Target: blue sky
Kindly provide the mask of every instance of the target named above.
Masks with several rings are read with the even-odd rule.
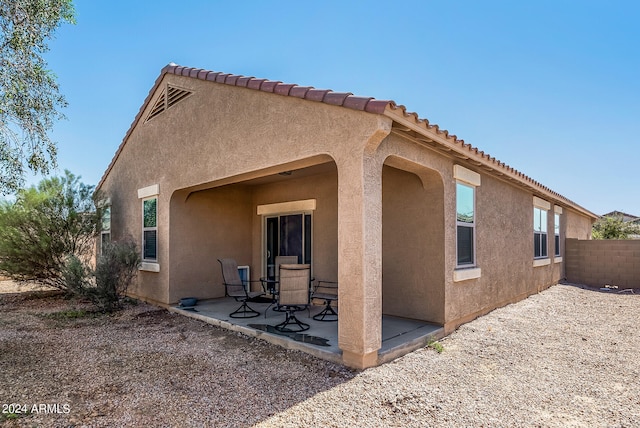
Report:
[[[97,184],[161,70],[168,63],[263,78],[393,100],[597,214],[619,210],[640,216],[640,137],[640,1],[541,0],[533,2],[484,0],[366,1],[251,1],[237,2],[156,0],[152,2],[76,0],[77,24],[60,27],[46,57],[69,103],[66,121],[58,122],[52,135],[59,144],[59,172],[67,168],[86,183]]]

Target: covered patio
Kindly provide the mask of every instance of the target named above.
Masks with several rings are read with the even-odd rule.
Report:
[[[217,326],[242,333],[248,336],[255,337],[286,348],[302,351],[320,358],[342,364],[342,352],[338,345],[338,322],[325,322],[317,321],[311,318],[322,310],[322,306],[312,305],[309,312],[305,310],[297,313],[298,318],[310,325],[310,329],[302,333],[280,333],[273,327],[284,320],[285,313],[274,311],[268,302],[251,302],[250,306],[260,312],[260,316],[253,318],[232,318],[228,315],[240,305],[234,299],[228,297],[200,301],[193,307],[170,306],[167,310]],[[411,319],[382,315],[382,346],[378,353],[378,363],[385,363],[407,353],[425,346],[430,339],[437,339],[444,336],[444,328],[439,325]]]

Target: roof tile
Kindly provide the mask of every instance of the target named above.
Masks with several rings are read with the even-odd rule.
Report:
[[[226,78],[224,82],[226,84],[235,86],[237,81],[241,76],[237,75],[229,74]]]
[[[370,97],[362,97],[350,95],[351,96],[346,97],[343,103],[343,106],[351,109],[364,111],[368,102],[374,98]]]
[[[307,92],[311,89],[314,89],[311,87],[295,86],[289,91],[289,96],[291,96],[304,99]]]
[[[265,79],[259,79],[253,78],[248,82],[247,87],[248,88],[256,90],[260,90],[261,84],[267,80]]]
[[[203,80],[212,81],[216,81],[217,76],[221,73],[219,72],[213,72],[211,71],[207,73],[205,79]]]
[[[369,97],[354,96],[350,93],[341,93],[290,84],[285,84],[281,82],[222,73],[193,68],[188,68],[171,63],[164,67],[140,109],[100,182],[97,188],[101,186],[116,160],[133,129],[139,121],[146,106],[160,84],[165,74],[174,74],[229,85],[245,87],[252,89],[319,102],[377,114],[384,114],[388,110],[393,113],[399,109],[403,118],[413,122],[417,126],[444,136],[445,139],[454,144],[460,144],[462,149],[468,150],[470,155],[486,159],[504,172],[508,172],[520,178],[521,182],[527,182],[532,184],[534,188],[541,189],[579,208],[588,214],[589,212],[568,199],[544,186],[504,163],[488,155],[460,139],[446,130],[441,130],[437,124],[430,124],[427,119],[421,119],[416,113],[408,112],[405,107],[390,100],[379,100]],[[447,150],[452,150],[444,143],[441,148]],[[498,169],[497,174],[502,174]]]
[[[267,92],[273,92],[277,84],[282,83],[279,81],[275,81],[267,80],[262,83],[260,90]]]
[[[313,101],[321,102],[324,98],[327,93],[331,91],[329,90],[314,89],[316,88],[308,90],[305,96],[305,99]]]
[[[216,76],[216,80],[214,80],[218,83],[225,83],[226,77],[230,74],[220,73]]]
[[[333,105],[342,106],[344,102],[344,100],[349,96],[354,94],[350,93],[341,93],[329,91],[325,96],[323,100],[325,103]]]
[[[236,85],[240,87],[247,87],[248,82],[253,78],[251,77],[243,77],[245,76],[238,78]]]
[[[273,93],[280,95],[289,95],[289,91],[296,85],[292,84],[290,84],[278,83],[275,87],[273,91]]]

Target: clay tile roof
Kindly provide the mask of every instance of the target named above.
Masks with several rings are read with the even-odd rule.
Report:
[[[331,91],[329,90],[311,89],[305,94],[305,99],[313,101],[321,102],[324,98],[327,93]]]
[[[295,97],[304,99],[307,92],[311,89],[313,89],[311,87],[295,86],[293,87],[292,87],[289,93],[289,95]]]
[[[217,72],[214,72],[210,71],[206,73],[206,76],[204,80],[212,81],[216,81],[217,76],[221,73]]]
[[[258,79],[254,78],[250,80],[247,85],[247,88],[256,90],[260,90],[261,84],[267,80],[265,79]]]
[[[273,81],[267,80],[263,82],[260,88],[260,90],[267,92],[273,92],[277,84],[282,83],[278,81]]]
[[[296,85],[292,84],[277,83],[275,87],[273,92],[276,94],[283,95],[289,95],[289,91]]]
[[[238,78],[236,85],[240,87],[247,87],[248,82],[253,78],[251,77],[242,77]]]
[[[268,80],[185,67],[174,64],[169,64],[163,68],[154,85],[150,91],[105,173],[97,187],[99,188],[118,157],[128,137],[140,119],[144,109],[160,84],[165,74],[174,74],[224,84],[304,99],[390,117],[395,121],[400,121],[414,130],[423,130],[419,132],[435,134],[440,137],[439,148],[499,176],[503,176],[545,196],[564,201],[580,211],[594,218],[599,217],[527,176],[465,142],[447,130],[441,130],[439,126],[419,117],[416,113],[410,112],[402,105],[397,105],[393,100],[379,100],[369,97],[355,96],[351,93],[342,93]],[[432,138],[427,134],[426,138]]]
[[[344,102],[344,100],[349,96],[354,94],[350,93],[339,93],[330,91],[326,93],[325,97],[323,98],[323,102],[329,104],[333,105],[342,106]]]
[[[228,74],[220,73],[216,76],[216,80],[214,80],[218,83],[225,83],[226,77],[230,75]]]

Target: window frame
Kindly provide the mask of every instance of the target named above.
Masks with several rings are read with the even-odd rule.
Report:
[[[141,199],[141,203],[142,211],[141,215],[142,233],[142,242],[141,257],[144,262],[150,262],[154,263],[158,262],[158,205],[159,201],[158,195],[153,195]],[[145,226],[145,202],[149,201],[154,199],[156,200],[155,217],[155,226]],[[155,230],[155,258],[146,257],[146,245],[145,232],[151,232]]]
[[[313,277],[313,253],[314,231],[314,210],[306,210],[304,211],[282,212],[276,212],[262,215],[262,229],[263,253],[261,257],[263,265],[263,277],[270,277],[269,266],[267,262],[268,244],[268,223],[269,219],[277,219],[279,232],[277,238],[276,248],[280,248],[280,219],[287,216],[302,215],[302,264],[311,264],[312,274]],[[306,223],[309,218],[309,224]]]
[[[561,250],[560,246],[561,240],[561,214],[558,212],[554,212],[554,257],[561,257]]]
[[[107,204],[102,207],[103,210],[101,218],[100,233],[100,250],[99,254],[102,255],[104,250],[104,246],[106,242],[111,242],[111,204]],[[105,224],[109,225],[105,228]]]
[[[456,268],[461,269],[472,268],[476,267],[476,235],[477,237],[476,228],[476,186],[470,183],[459,180],[456,180]],[[466,222],[458,220],[458,198],[460,186],[470,189],[472,192],[472,218],[471,222]],[[460,239],[459,228],[462,227],[470,229],[472,235],[470,241],[471,247],[470,262],[460,263],[459,243]]]
[[[551,209],[551,204],[543,199],[533,196],[533,220],[532,224],[533,232],[533,255],[534,261],[547,260],[549,259],[549,212]],[[537,224],[541,227],[538,231]],[[539,253],[536,251],[539,249]]]

